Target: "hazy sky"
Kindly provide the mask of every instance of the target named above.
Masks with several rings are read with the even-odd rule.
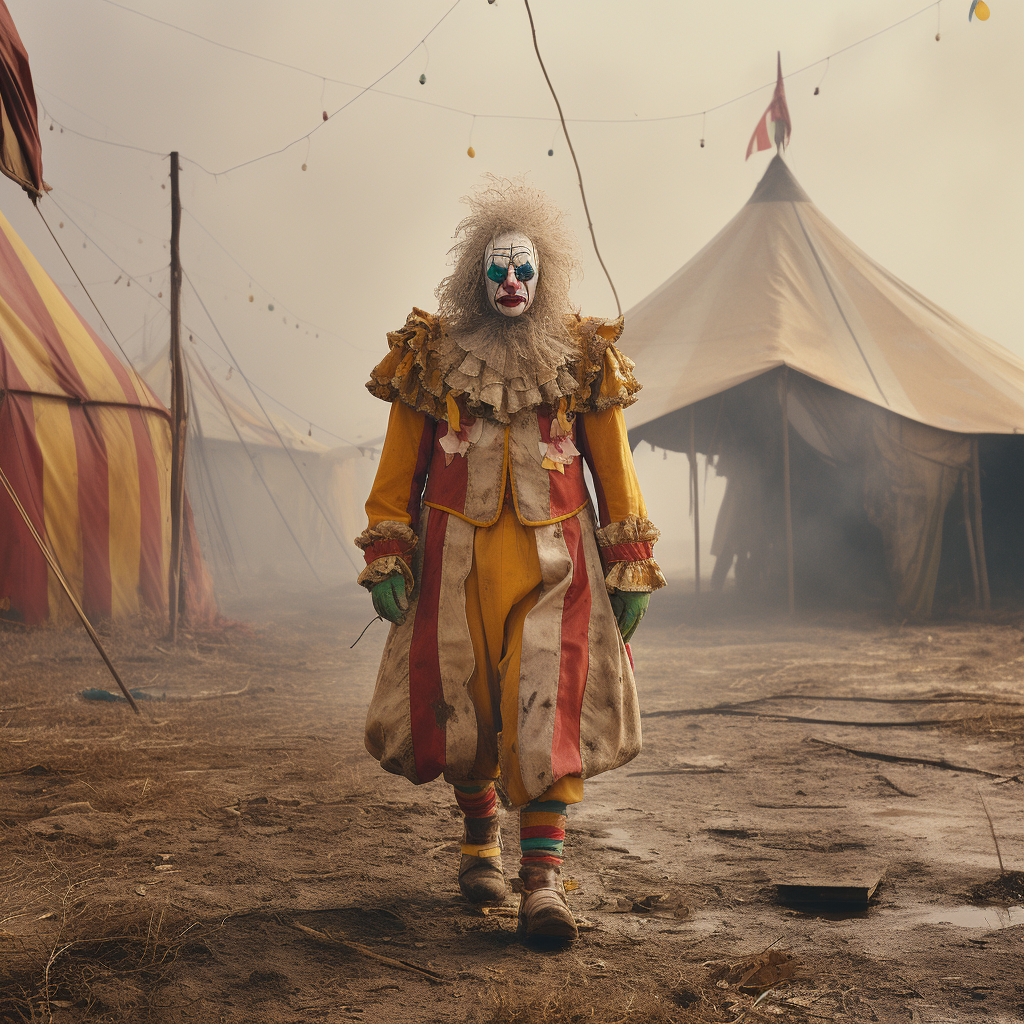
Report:
[[[77,132],[163,154],[178,148],[183,160],[182,258],[185,270],[250,378],[304,417],[350,440],[382,432],[387,409],[362,390],[369,371],[413,304],[432,309],[463,196],[487,172],[528,176],[568,211],[585,247],[585,276],[574,295],[586,314],[614,315],[614,303],[588,241],[575,175],[533,48],[521,0],[461,0],[426,42],[378,85],[331,118],[358,90],[317,76],[366,86],[398,62],[451,7],[453,0],[289,0],[123,0],[7,0],[31,59],[40,109],[45,177],[54,191],[40,206],[131,357],[167,340],[169,192],[167,157],[95,142],[51,126],[51,117]],[[943,0],[897,28],[786,80],[794,136],[786,159],[822,212],[873,258],[955,315],[1024,357],[1024,336],[1019,308],[1024,223],[1021,196],[1024,6],[1017,0],[990,0],[991,20],[967,24],[969,0]],[[617,119],[618,123],[570,123],[601,248],[626,310],[679,268],[739,210],[768,164],[769,152],[743,159],[748,138],[771,96],[777,48],[787,75],[921,10],[923,0],[734,0],[730,2],[533,0],[540,47],[569,119]],[[22,192],[0,180],[0,207],[87,318],[98,320]],[[224,378],[228,369],[216,333],[187,284],[183,317],[212,368]],[[310,75],[227,50],[130,12],[125,6],[234,47],[310,70]],[[216,173],[283,147],[316,127],[311,140],[228,173]],[[754,94],[701,117],[699,113],[755,89]],[[96,246],[138,279],[129,288],[121,272]]]

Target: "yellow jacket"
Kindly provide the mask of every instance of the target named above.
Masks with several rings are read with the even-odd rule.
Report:
[[[567,399],[516,412],[506,425],[468,410],[464,397],[445,392],[443,381],[432,379],[429,352],[431,338],[444,328],[438,318],[414,309],[403,331],[389,335],[391,350],[367,385],[371,392],[393,403],[376,479],[366,504],[369,528],[356,540],[368,564],[358,581],[368,587],[399,571],[411,586],[410,555],[416,544],[421,503],[453,514],[477,527],[488,527],[498,520],[504,505],[511,503],[520,522],[527,526],[547,525],[577,515],[589,500],[581,465],[584,459],[591,471],[601,527],[596,532],[609,590],[651,591],[665,584],[651,551],[659,533],[649,521],[633,463],[622,412],[640,388],[632,374],[632,363],[613,346],[622,324],[576,318],[581,338],[577,391]]]

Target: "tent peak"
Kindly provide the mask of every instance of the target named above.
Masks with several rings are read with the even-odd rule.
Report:
[[[776,155],[771,161],[768,168],[749,199],[748,204],[771,202],[811,202],[809,197],[799,184],[780,155]]]

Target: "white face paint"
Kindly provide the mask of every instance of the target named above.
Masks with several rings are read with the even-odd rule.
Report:
[[[506,232],[494,238],[485,251],[483,270],[488,300],[491,306],[503,316],[514,317],[521,315],[529,308],[534,298],[539,278],[539,263],[533,243],[525,236],[511,232]]]

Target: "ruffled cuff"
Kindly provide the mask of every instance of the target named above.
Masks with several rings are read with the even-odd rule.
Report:
[[[401,557],[397,555],[390,555],[372,560],[357,578],[357,583],[371,591],[375,585],[395,575],[400,573],[405,581],[407,593],[412,591],[414,584],[413,574],[407,562]]]
[[[653,557],[653,546],[661,534],[648,519],[630,515],[624,520],[610,524],[596,531],[596,537],[605,571],[605,583],[609,592],[616,590],[636,592],[650,592],[666,585],[665,578]]]
[[[417,537],[414,531],[406,524],[395,521],[383,521],[367,529],[354,540],[355,545],[363,551],[365,560],[368,564],[380,558],[391,555],[409,556],[416,546]]]
[[[610,594],[616,590],[634,592],[651,592],[666,585],[666,580],[656,561],[651,558],[642,561],[632,562],[616,562],[609,567],[605,579],[606,588]]]
[[[364,531],[354,542],[363,552],[367,567],[358,577],[357,582],[368,589],[390,576],[400,572],[406,580],[407,587],[412,590],[413,578],[409,564],[411,554],[417,545],[417,535],[407,524],[391,521],[383,521]]]

